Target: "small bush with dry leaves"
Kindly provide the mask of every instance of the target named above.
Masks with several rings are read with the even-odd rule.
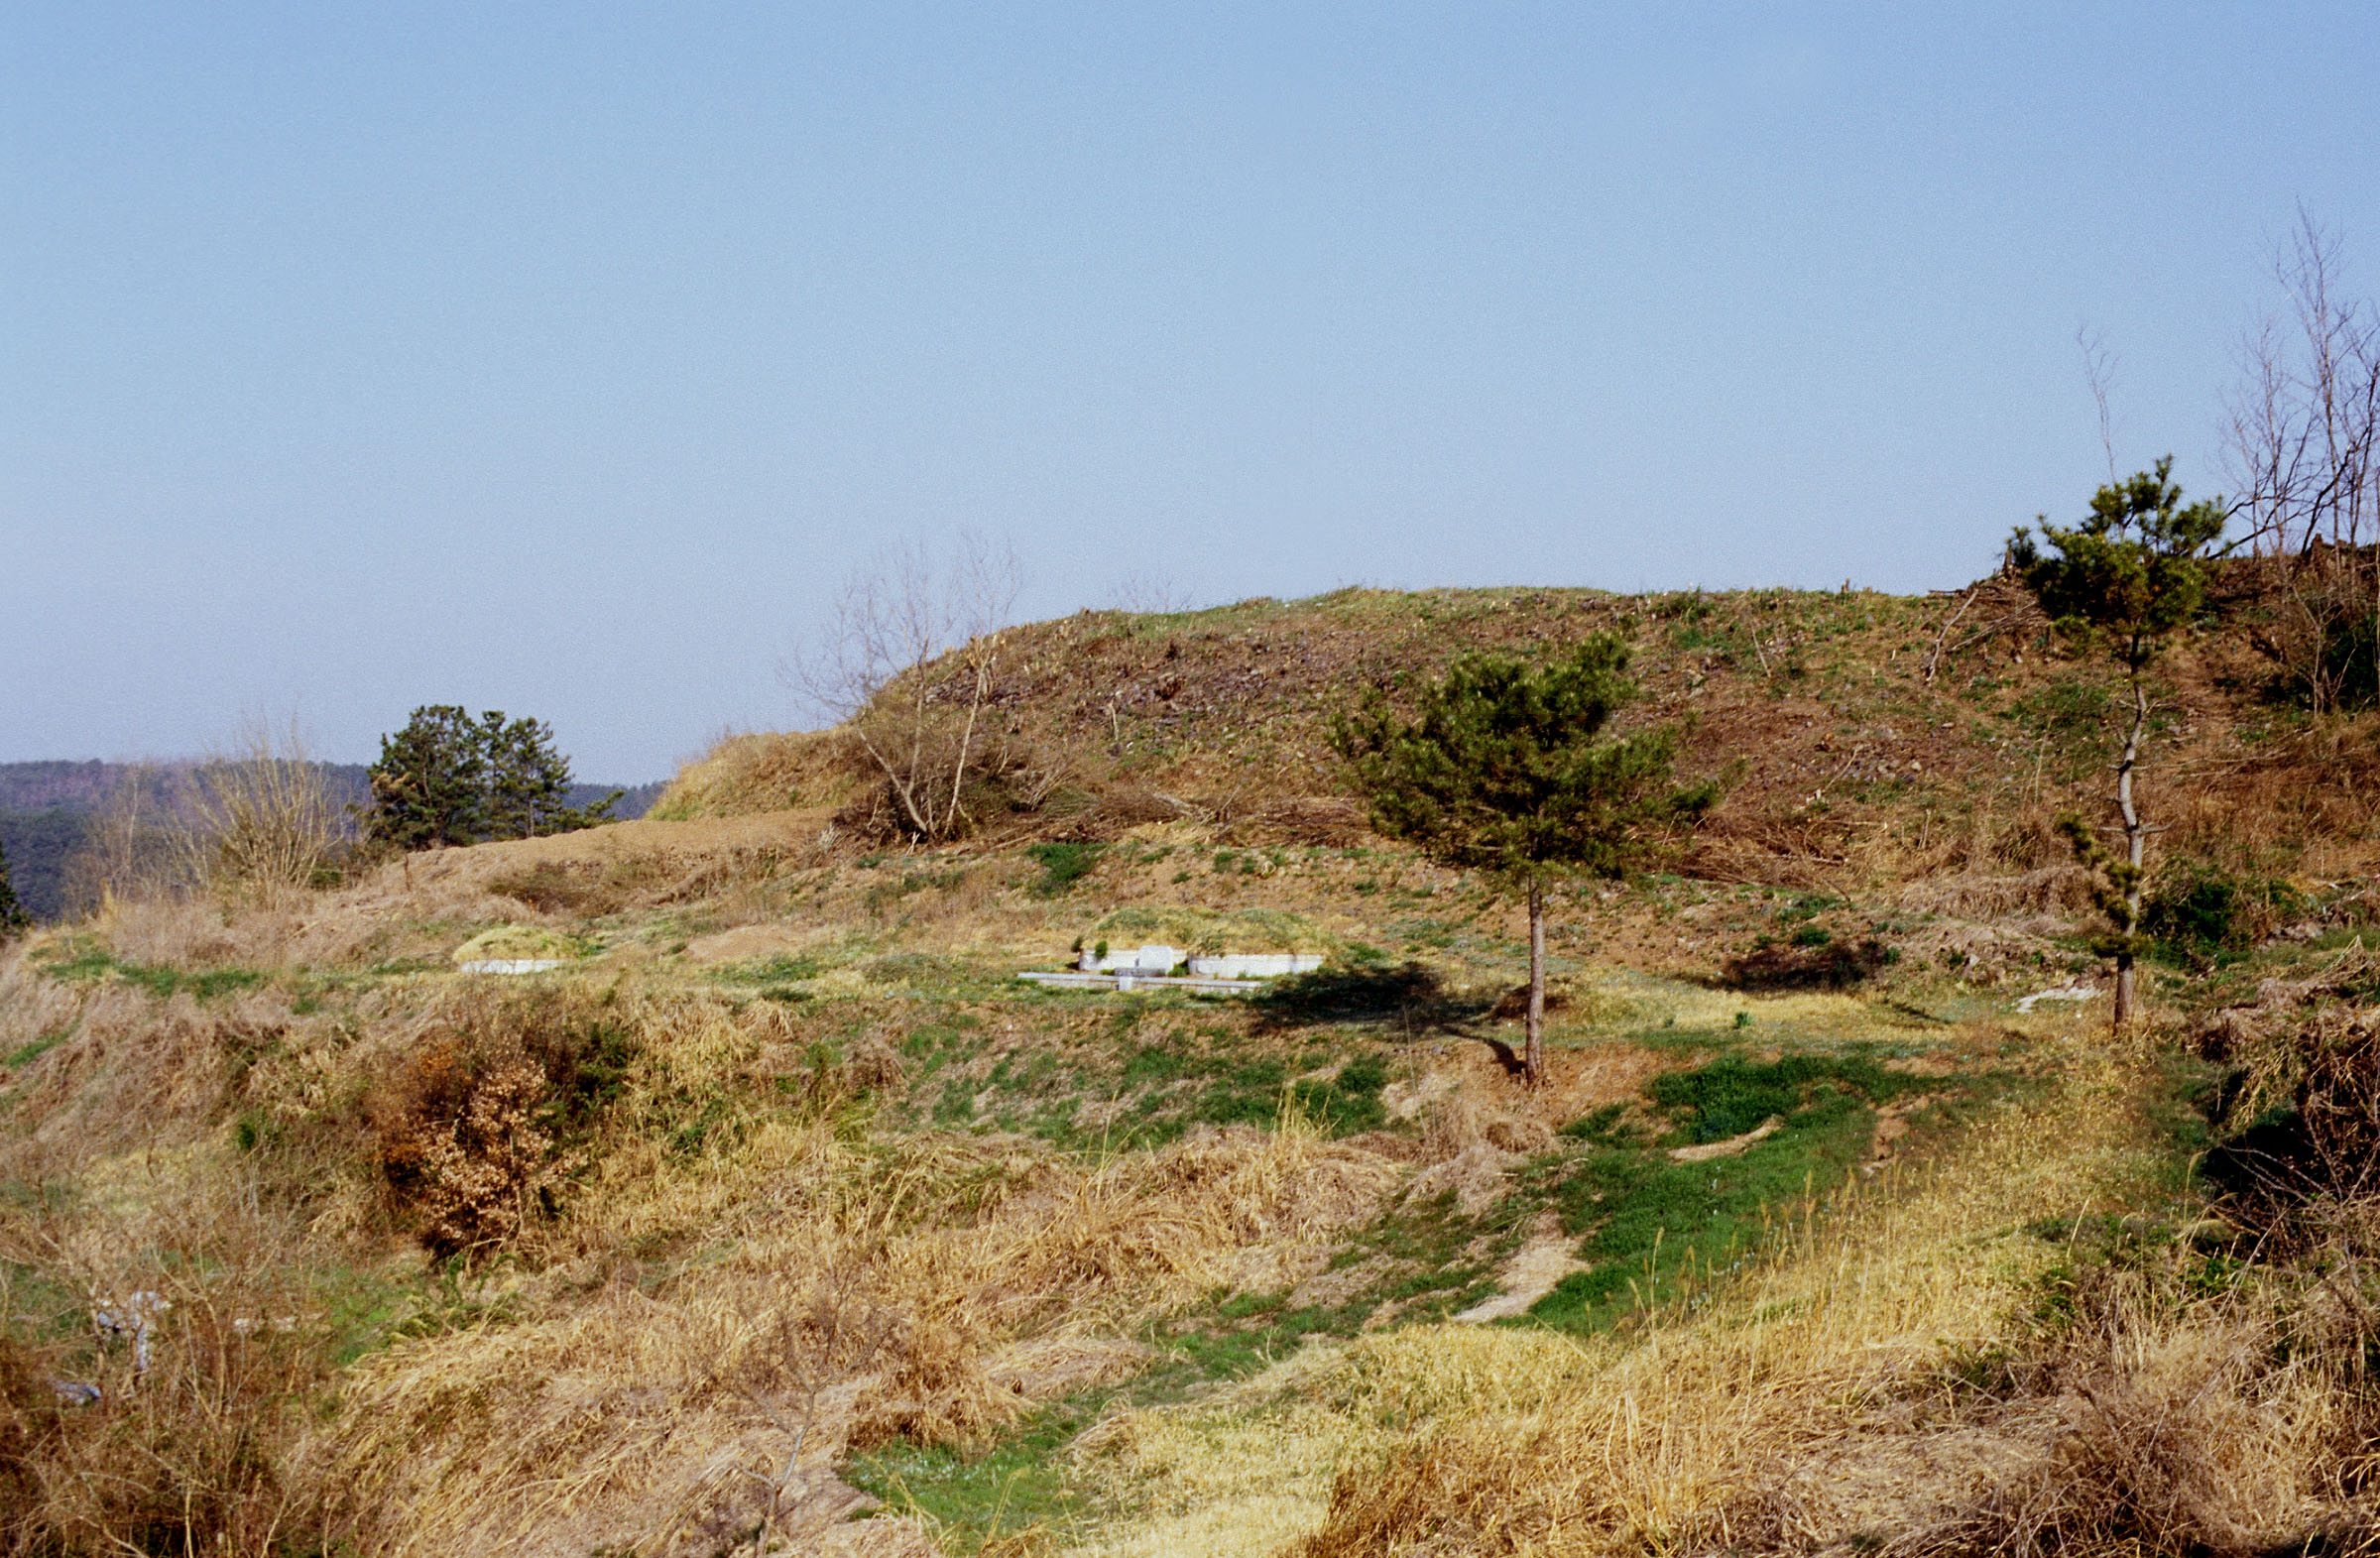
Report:
[[[416,1223],[419,1239],[432,1255],[442,1258],[510,1243],[558,1190],[565,1171],[545,1123],[550,1110],[544,1077],[523,1057],[476,1055],[450,1039],[419,1054],[401,1076],[394,1101],[383,1108],[377,1159],[392,1191]]]
[[[637,1047],[632,1028],[583,997],[465,1002],[381,1081],[368,1107],[374,1123],[375,1158],[388,1189],[427,1250],[440,1258],[511,1244],[535,1218],[554,1210],[579,1155],[572,1149],[592,1120],[616,1095]]]

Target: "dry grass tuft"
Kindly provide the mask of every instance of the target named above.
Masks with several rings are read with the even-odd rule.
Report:
[[[1900,902],[1909,909],[1976,921],[2023,919],[2060,921],[2089,910],[2087,875],[2070,861],[2013,875],[1964,873],[1920,878],[1908,884],[1899,895]]]
[[[130,987],[106,986],[85,994],[70,1007],[53,998],[36,1010],[60,1040],[19,1071],[13,1084],[13,1112],[20,1127],[4,1160],[26,1157],[60,1165],[92,1161],[137,1142],[153,1147],[181,1145],[216,1129],[225,1105],[236,1093],[236,1074],[248,1058],[271,1046],[292,1022],[286,1010],[270,995],[253,993],[204,1007],[183,992],[163,1003]]]
[[[1299,1554],[1461,1552],[1813,1551],[1851,1539],[1913,1552],[2252,1552],[2306,1533],[2342,1508],[2350,1430],[2362,1423],[2354,1385],[2327,1366],[2277,1362],[2270,1320],[2235,1308],[2157,1307],[2139,1293],[2109,1299],[2062,1338],[2055,1358],[1997,1394],[1971,1388],[1972,1361],[2023,1356],[2027,1294],[2057,1251],[2023,1235],[1975,1232],[2087,1209],[2103,1194],[2122,1205],[2128,1144],[2141,1139],[2115,1077],[2077,1087],[2047,1117],[2007,1115],[1906,1202],[1854,1208],[1837,1233],[1809,1242],[1706,1319],[1674,1319],[1629,1344],[1595,1343],[1537,1405],[1458,1412],[1376,1456],[1359,1456],[1335,1485],[1328,1518]]]
[[[835,803],[850,784],[841,738],[825,732],[738,733],[722,738],[705,756],[683,767],[648,814],[657,821],[741,815]]]
[[[56,1197],[0,1222],[0,1313],[34,1325],[0,1336],[0,1489],[9,1491],[0,1549],[11,1553],[206,1552],[257,1554],[310,1549],[319,1527],[315,1486],[294,1453],[329,1376],[326,1335],[309,1309],[298,1252],[282,1226],[219,1189],[170,1193],[151,1208],[139,1239],[118,1236]],[[25,1278],[38,1269],[48,1280],[37,1288]]]
[[[2341,1377],[2339,1356],[2288,1349],[2286,1324],[2254,1304],[2212,1304],[2178,1311],[2135,1285],[2132,1291],[2095,1295],[2043,1374],[2013,1399],[1976,1417],[2011,1442],[1983,1486],[1962,1504],[1895,1537],[1888,1550],[1905,1554],[2191,1552],[2241,1556],[2285,1549],[2353,1520],[2373,1410],[2354,1380]]]
[[[572,1268],[596,1293],[504,1328],[411,1341],[358,1367],[349,1383],[350,1414],[323,1442],[349,1530],[378,1552],[585,1552],[588,1542],[635,1530],[643,1552],[702,1551],[726,1522],[757,1518],[759,1490],[786,1466],[823,1470],[848,1448],[898,1435],[929,1442],[967,1441],[1003,1426],[1033,1404],[1137,1369],[1143,1355],[1128,1338],[1141,1321],[1372,1215],[1397,1173],[1392,1164],[1292,1122],[1279,1133],[1210,1132],[1163,1151],[1084,1165],[1023,1141],[921,1138],[870,1149],[823,1122],[764,1128],[688,1194],[698,1201],[733,1183],[737,1205],[625,1208],[591,1195],[586,1215],[561,1230],[588,1252]],[[648,1267],[633,1253],[637,1228],[704,1220],[709,1256]],[[882,1334],[861,1358],[828,1357],[822,1311]]]

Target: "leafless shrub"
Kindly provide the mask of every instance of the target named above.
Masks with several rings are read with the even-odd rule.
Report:
[[[811,1535],[865,1500],[832,1474],[832,1463],[848,1438],[854,1399],[897,1331],[896,1312],[868,1296],[860,1277],[871,1258],[861,1256],[832,1262],[797,1300],[772,1310],[757,1321],[731,1364],[729,1377],[734,1389],[776,1430],[783,1453],[764,1471],[743,1470],[764,1492],[752,1549],[758,1558],[780,1535]]]
[[[842,1067],[850,1086],[861,1092],[887,1092],[897,1088],[906,1080],[907,1066],[899,1050],[890,1037],[880,1032],[868,1032],[854,1040]]]
[[[1195,609],[1195,603],[1186,587],[1169,572],[1142,570],[1127,576],[1116,584],[1110,593],[1110,604],[1113,609],[1133,614],[1168,615],[1184,613]]]
[[[786,669],[796,689],[816,710],[842,721],[864,765],[881,779],[894,829],[920,841],[942,841],[962,834],[978,821],[975,786],[1012,763],[993,751],[1000,742],[990,704],[1006,627],[1021,584],[1015,555],[969,532],[944,555],[919,544],[892,549],[847,579],[823,639],[794,657]]]
[[[173,800],[177,787],[166,771],[138,765],[111,790],[94,813],[64,871],[65,906],[76,917],[90,914],[112,899],[139,899],[167,894],[186,885],[183,855],[177,845],[183,830]]]
[[[109,902],[170,899],[200,889],[252,897],[318,884],[349,830],[319,764],[313,760],[295,720],[284,727],[250,716],[227,749],[194,763],[135,767],[107,793],[65,869],[65,904],[74,915],[90,915]]]
[[[270,891],[314,885],[342,835],[340,810],[295,720],[280,728],[255,715],[244,721],[229,751],[206,758],[189,776],[175,840],[184,878],[223,891]]]
[[[1259,818],[1260,829],[1297,845],[1345,848],[1361,842],[1369,832],[1369,818],[1361,806],[1338,796],[1294,796],[1275,801],[1263,810]]]
[[[44,1378],[32,1349],[0,1329],[0,1507],[23,1511],[37,1507],[41,1492],[41,1462],[53,1456],[60,1404],[57,1388]],[[0,1270],[0,1306],[13,1299],[11,1273]],[[22,1549],[22,1542],[12,1542],[0,1550]]]
[[[1994,872],[1947,873],[1910,882],[1897,897],[1903,906],[1919,911],[1983,921],[2050,916],[2058,919],[2082,912],[2088,907],[2087,884],[2081,870],[2068,861],[2011,875]]]

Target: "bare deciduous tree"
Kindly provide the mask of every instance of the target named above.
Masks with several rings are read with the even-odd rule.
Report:
[[[174,804],[171,775],[141,764],[120,777],[92,817],[64,868],[65,902],[69,913],[77,916],[96,912],[108,899],[139,899],[180,888],[178,839],[179,821]]]
[[[2085,376],[2095,406],[2099,435],[2101,439],[2110,485],[2119,480],[2113,448],[2111,399],[2115,376],[2121,362],[2106,345],[2102,333],[2085,323],[2078,326],[2075,338],[2083,359]]]
[[[929,843],[955,837],[970,827],[969,784],[981,777],[989,733],[987,712],[1007,626],[1020,588],[1020,569],[1013,552],[969,530],[941,550],[920,543],[891,548],[848,576],[822,636],[788,661],[788,679],[813,708],[845,724],[871,767],[884,779],[903,833]]]
[[[1186,587],[1169,572],[1143,569],[1127,576],[1116,584],[1109,596],[1109,608],[1134,614],[1171,615],[1195,610],[1195,602]]]
[[[2236,512],[2246,520],[2245,539],[2278,573],[2284,621],[2273,649],[2318,712],[2334,707],[2356,684],[2375,680],[2372,657],[2380,644],[2380,574],[2369,552],[2380,532],[2380,308],[2344,293],[2338,236],[2301,209],[2298,228],[2273,261],[2284,307],[2252,324],[2239,345],[2239,379],[2225,406],[2226,473],[2235,488]]]
[[[2320,543],[2354,546],[2375,539],[2374,438],[2380,431],[2380,317],[2369,301],[2341,296],[2339,238],[2301,209],[2299,227],[2273,264],[2289,317],[2264,316],[2242,337],[2239,383],[2226,404],[2228,474],[2252,543],[2267,552],[2305,556]]]

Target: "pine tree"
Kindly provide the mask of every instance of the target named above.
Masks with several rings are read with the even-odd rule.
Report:
[[[568,760],[553,745],[553,731],[543,722],[530,717],[507,721],[501,711],[483,713],[480,734],[487,765],[486,824],[490,838],[537,837],[582,828],[607,819],[610,808],[624,792],[619,790],[587,807],[571,807],[567,801],[573,782]]]
[[[1547,886],[1566,875],[1622,876],[1699,818],[1717,799],[1716,783],[1673,784],[1678,729],[1664,726],[1613,738],[1606,727],[1638,693],[1626,673],[1629,650],[1610,635],[1595,635],[1567,658],[1543,664],[1489,652],[1462,656],[1420,699],[1419,717],[1407,724],[1377,697],[1334,722],[1332,741],[1371,803],[1375,829],[1413,844],[1442,865],[1479,871],[1527,901],[1531,937],[1525,1072],[1532,1087],[1543,1082],[1544,905]]]
[[[2114,802],[2127,847],[2120,858],[2101,846],[2096,832],[2080,815],[2061,817],[2060,827],[2092,879],[2092,896],[2111,928],[2093,940],[2093,950],[2115,963],[2114,1024],[2122,1028],[2136,1011],[2136,961],[2149,939],[2141,933],[2146,838],[2153,830],[2136,805],[2134,782],[2150,709],[2144,674],[2172,633],[2196,615],[2204,600],[2205,550],[2220,535],[2228,514],[2218,499],[2182,507],[2183,489],[2170,481],[2171,456],[2149,471],[2097,489],[2087,518],[2070,530],[2038,521],[2048,553],[2020,527],[2010,541],[2010,562],[2069,644],[2081,651],[2103,649],[2128,678],[2132,718],[2115,769]]]
[[[369,771],[373,801],[363,820],[370,841],[406,850],[476,843],[487,830],[488,766],[482,730],[459,705],[429,705],[416,708],[404,730],[383,738],[380,758]]]
[[[621,790],[583,808],[567,803],[573,782],[567,758],[556,750],[550,726],[535,718],[509,719],[502,711],[484,710],[475,721],[461,706],[434,705],[416,708],[406,729],[383,738],[381,759],[370,769],[373,802],[364,819],[366,836],[374,842],[406,850],[548,835],[605,822]]]
[[[9,872],[4,845],[0,845],[0,938],[25,929],[31,922],[14,890]]]

